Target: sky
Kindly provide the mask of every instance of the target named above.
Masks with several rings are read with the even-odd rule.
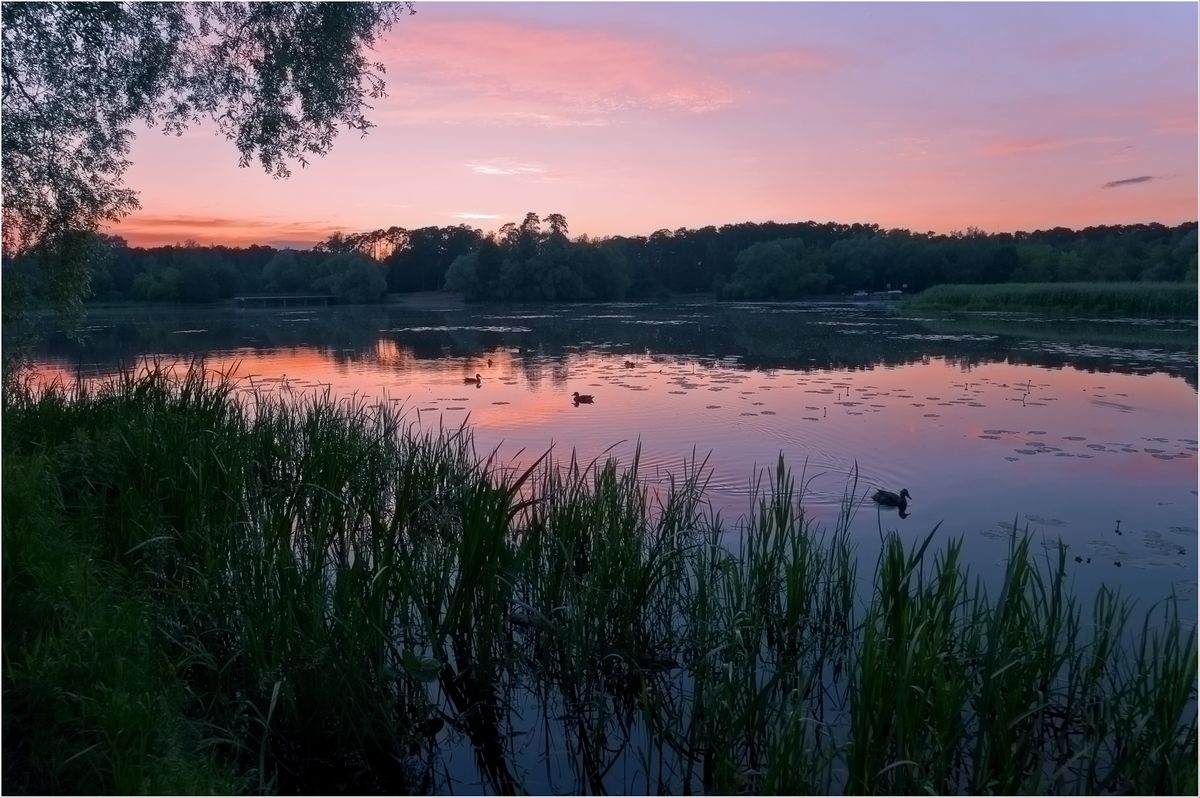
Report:
[[[862,222],[917,231],[949,232],[973,227],[992,232],[1146,222],[1173,224],[1197,219],[1197,5],[1193,3],[446,3],[417,0],[417,14],[403,18],[377,46],[373,57],[386,65],[387,95],[368,116],[377,126],[365,137],[343,133],[327,156],[279,181],[256,167],[239,168],[235,146],[202,125],[177,138],[138,129],[125,182],[139,192],[142,208],[111,229],[137,246],[182,242],[307,247],[334,232],[463,224],[489,231],[529,213],[566,215],[572,236],[647,235],[657,230],[752,221]]]

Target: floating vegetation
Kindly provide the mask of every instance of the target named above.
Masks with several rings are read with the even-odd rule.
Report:
[[[844,327],[875,327],[894,326],[880,321],[865,321],[857,322],[837,320],[831,320],[827,321],[820,321],[812,323],[819,326]]]
[[[669,319],[634,319],[624,319],[622,323],[651,326],[677,326],[696,323],[693,320],[677,318]]]
[[[494,315],[484,316],[486,319],[499,321],[506,320],[526,320],[559,318],[558,314],[539,314],[532,313],[528,314]],[[607,318],[605,317],[583,317],[586,318]]]
[[[934,341],[950,341],[954,342],[971,341],[990,341],[997,340],[1000,336],[993,335],[961,334],[914,334],[897,335],[894,339],[901,340]]]
[[[1111,346],[1102,346],[1083,343],[1064,343],[1053,341],[1022,340],[1018,343],[1019,347],[1070,357],[1102,359],[1128,363],[1182,366],[1195,364],[1195,350],[1170,350],[1155,348],[1126,348]]]
[[[1118,402],[1103,399],[1093,398],[1090,400],[1092,405],[1105,408],[1112,409],[1125,413],[1133,412],[1136,409],[1130,405]]]
[[[487,326],[463,325],[455,326],[444,325],[440,326],[427,326],[397,327],[378,330],[382,333],[417,332],[440,332],[463,331],[499,333],[527,333],[532,332],[532,328],[516,326]]]

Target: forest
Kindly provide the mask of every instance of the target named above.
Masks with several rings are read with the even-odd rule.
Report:
[[[528,213],[520,223],[507,223],[491,234],[463,225],[409,229],[395,227],[354,234],[336,233],[307,251],[254,245],[247,248],[186,244],[146,248],[130,246],[120,237],[85,234],[78,245],[89,249],[91,301],[137,301],[209,303],[244,295],[325,294],[347,303],[381,302],[392,293],[444,290],[461,293],[467,301],[581,301],[664,298],[676,294],[711,293],[724,300],[770,300],[897,290],[910,294],[944,283],[971,284],[1077,282],[1168,282],[1197,280],[1197,222],[1171,227],[1155,223],[991,234],[975,229],[945,234],[881,228],[873,224],[748,222],[695,229],[660,230],[648,236],[571,237],[564,215]],[[46,295],[52,259],[35,251],[9,262],[4,282],[23,285],[35,298]]]

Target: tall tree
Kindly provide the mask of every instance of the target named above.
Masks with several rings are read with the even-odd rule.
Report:
[[[559,237],[565,239],[568,234],[568,223],[564,215],[557,213],[552,213],[547,216],[545,221],[549,225],[551,236]]]
[[[237,146],[243,167],[257,160],[269,174],[286,178],[291,164],[328,152],[340,126],[364,132],[372,126],[365,116],[368,100],[384,96],[383,66],[363,54],[411,5],[384,3],[4,3],[2,5],[2,96],[3,248],[6,256],[32,251],[43,253],[61,310],[76,308],[86,290],[87,259],[75,236],[120,219],[137,207],[136,194],[122,183],[135,120],[174,134],[206,118]]]

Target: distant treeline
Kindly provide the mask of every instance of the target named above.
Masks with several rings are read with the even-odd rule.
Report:
[[[1102,281],[1195,281],[1197,277],[1197,223],[1128,225],[989,234],[971,228],[964,233],[939,234],[880,229],[878,225],[823,223],[745,223],[696,229],[660,230],[649,236],[571,237],[564,216],[528,214],[520,224],[509,223],[489,235],[464,225],[408,230],[396,227],[349,235],[338,233],[308,251],[186,245],[137,249],[114,237],[99,236],[91,274],[92,299],[208,302],[248,294],[323,293],[348,302],[381,301],[387,293],[441,290],[460,292],[469,300],[607,300],[657,298],[680,293],[710,292],[727,299],[792,299],[821,295],[900,290],[910,294],[943,283],[973,284]],[[35,255],[15,260],[4,275],[24,274],[36,296],[43,269]]]

